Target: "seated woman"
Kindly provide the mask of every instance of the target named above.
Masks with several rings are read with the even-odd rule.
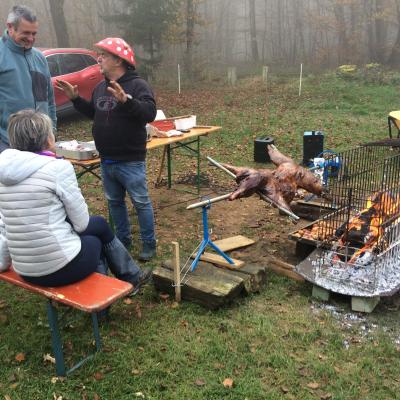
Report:
[[[105,219],[99,216],[89,216],[88,207],[79,189],[73,166],[68,161],[56,158],[53,151],[55,143],[51,121],[47,115],[33,110],[22,110],[10,116],[8,130],[11,148],[0,153],[0,215],[5,225],[6,236],[14,270],[27,281],[42,286],[61,286],[79,281],[96,271],[106,273],[101,261],[102,254],[106,258],[109,268],[117,278],[132,283],[135,287],[135,293],[151,278],[151,270],[142,271],[112,231]]]

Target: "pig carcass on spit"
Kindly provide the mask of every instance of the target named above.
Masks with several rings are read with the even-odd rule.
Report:
[[[310,171],[297,164],[290,158],[284,155],[273,145],[267,145],[268,153],[273,164],[277,166],[276,170],[266,169],[258,170],[245,167],[237,167],[227,164],[221,164],[226,168],[235,174],[238,186],[228,199],[233,200],[243,197],[248,197],[257,192],[260,192],[272,200],[280,207],[290,210],[290,203],[294,198],[298,188],[303,188],[309,192],[320,196],[324,194],[324,189],[319,179]]]

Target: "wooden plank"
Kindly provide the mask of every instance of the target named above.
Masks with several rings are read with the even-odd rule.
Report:
[[[211,309],[215,309],[223,305],[228,303],[238,296],[243,291],[245,283],[250,277],[242,277],[231,274],[230,271],[218,268],[208,263],[200,261],[196,270],[185,275],[182,271],[182,285],[181,290],[183,299],[190,300]],[[156,288],[167,293],[174,294],[173,279],[173,269],[171,261],[166,261],[161,266],[157,267],[153,270],[153,281]]]
[[[246,277],[250,278],[244,281],[244,290],[247,294],[252,293],[259,292],[267,281],[267,266],[265,265],[246,264],[239,269],[235,271],[233,270],[229,270],[230,273],[242,277],[248,276]]]
[[[230,257],[231,259],[235,264],[231,264],[225,260],[222,256],[212,253],[205,252],[200,256],[200,260],[208,262],[222,266],[226,268],[235,270],[243,266],[245,262]],[[192,255],[192,258],[195,258],[197,253]]]
[[[279,274],[290,278],[295,280],[299,282],[304,282],[305,280],[301,275],[294,271],[294,266],[276,258],[272,256],[269,256],[267,260],[268,265],[269,269],[270,269]]]
[[[295,272],[284,268],[280,268],[279,266],[275,265],[271,265],[270,264],[269,269],[275,272],[280,275],[288,277],[299,282],[304,282],[305,280],[302,276]]]
[[[223,252],[232,250],[243,247],[248,246],[255,243],[255,241],[251,239],[241,235],[236,235],[238,236],[235,236],[219,240],[213,242],[216,246],[220,248]]]

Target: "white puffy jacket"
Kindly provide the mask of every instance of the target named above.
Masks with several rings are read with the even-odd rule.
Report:
[[[73,167],[68,161],[12,149],[7,149],[0,154],[0,210],[6,229],[6,235],[14,269],[20,274],[30,276],[42,276],[50,274],[60,269],[73,259],[79,252],[81,248],[80,239],[76,232],[83,232],[88,225],[89,217],[87,205],[80,191]]]
[[[11,259],[10,256],[7,242],[5,234],[5,228],[3,220],[1,218],[1,212],[0,215],[0,272],[6,271],[9,267],[11,263]]]

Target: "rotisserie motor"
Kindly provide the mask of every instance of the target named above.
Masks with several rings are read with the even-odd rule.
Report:
[[[227,164],[222,165],[236,175],[236,182],[239,184],[228,200],[234,200],[238,198],[250,196],[258,191],[268,197],[281,207],[290,210],[290,203],[295,196],[298,188],[302,188],[316,195],[322,195],[324,191],[320,180],[310,171],[297,164],[290,158],[284,155],[273,145],[267,145],[268,153],[273,164],[277,166],[276,170],[266,169],[258,170],[245,167],[237,167]]]

